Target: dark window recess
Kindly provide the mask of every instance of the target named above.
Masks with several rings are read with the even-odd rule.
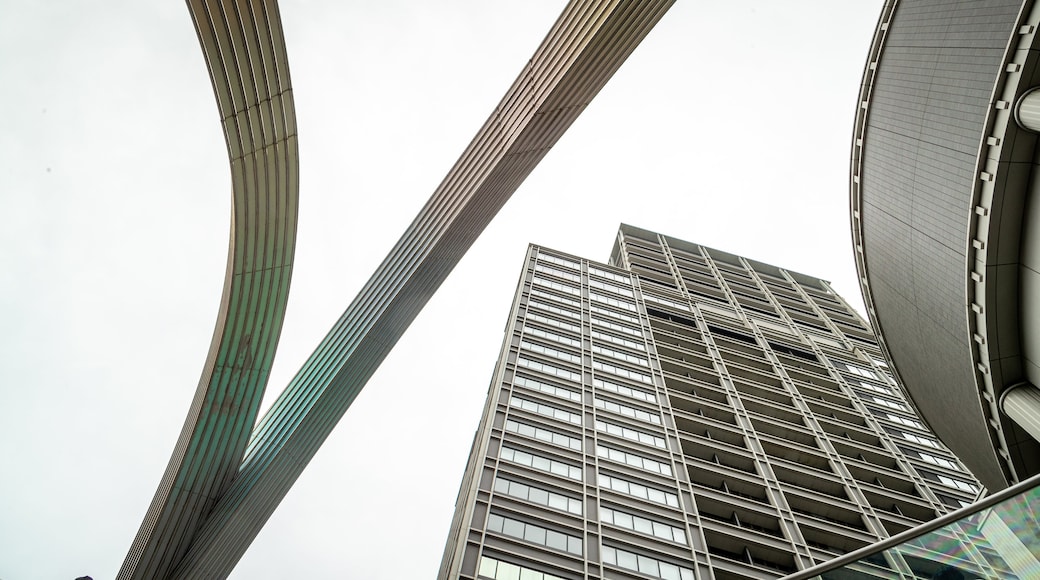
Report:
[[[879,567],[887,569],[891,569],[891,566],[881,553],[875,553],[871,555],[863,558],[863,560],[872,564]]]
[[[648,282],[667,288],[674,290],[676,289],[676,285],[671,282],[664,282],[648,276],[641,276],[640,279],[641,282]]]
[[[818,363],[821,361],[812,353],[788,346],[771,342],[768,342],[769,346],[775,351],[806,360]]]
[[[757,345],[757,342],[754,337],[735,331],[710,325],[708,327],[712,333],[750,344]]]
[[[648,315],[654,317],[666,320],[687,326],[691,328],[697,329],[698,327],[696,322],[690,319],[671,313],[655,309],[648,306],[646,309]]]

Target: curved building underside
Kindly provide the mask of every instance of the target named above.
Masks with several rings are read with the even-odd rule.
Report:
[[[1040,14],[1032,1],[1012,0],[953,2],[934,0],[889,0],[885,5],[866,66],[855,127],[851,168],[852,229],[858,269],[867,309],[884,348],[918,410],[929,425],[991,491],[1040,471],[1040,444],[1007,413],[1006,392],[1031,393],[1040,382],[1040,357],[1029,349],[1040,329],[1032,304],[1040,299],[1038,255],[1029,245],[1030,209],[1034,177],[1036,135],[1019,127],[1015,120],[1014,105],[1024,93],[1040,84],[1038,53]]]
[[[297,191],[296,131],[284,44],[275,0],[243,2],[192,0],[188,1],[211,76],[227,140],[234,192],[228,273],[211,351],[189,416],[158,491],[120,573],[121,578],[221,578],[228,575],[289,489],[397,340],[497,212],[669,8],[673,0],[574,0],[568,4],[529,62],[403,236],[264,417],[253,428],[283,319],[295,238]]]

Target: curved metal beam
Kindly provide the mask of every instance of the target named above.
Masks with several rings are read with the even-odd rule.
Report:
[[[298,198],[298,158],[295,116],[284,39],[276,1],[188,0],[188,4],[212,82],[225,137],[232,176],[232,215],[227,270],[212,343],[192,405],[165,473],[118,577],[147,579],[166,578],[187,551],[204,519],[237,476],[250,434],[254,426],[283,323],[290,282],[296,234]]]
[[[522,73],[385,260],[258,425],[251,440],[241,472],[216,507],[173,577],[180,578],[225,577],[236,563],[364,385],[417,314],[506,201],[667,10],[674,0],[574,0],[567,6]]]

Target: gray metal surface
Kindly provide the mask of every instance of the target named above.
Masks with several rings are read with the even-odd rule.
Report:
[[[119,578],[163,578],[179,562],[208,513],[237,475],[265,388],[283,322],[291,275],[296,233],[298,194],[298,159],[295,116],[280,16],[275,1],[233,2],[190,0],[188,4],[208,67],[225,136],[232,179],[231,229],[226,277],[211,346],[192,405],[163,478],[120,571]]]
[[[571,2],[506,95],[374,275],[257,426],[238,476],[218,502],[172,577],[183,578],[226,577],[373,372],[417,314],[495,214],[671,5],[671,0],[621,1],[608,2],[584,0]]]
[[[870,318],[912,399],[932,428],[986,485],[995,490],[1007,485],[1008,464],[998,456],[999,437],[988,428],[993,411],[980,399],[976,339],[969,326],[971,271],[977,245],[971,233],[982,147],[998,105],[994,96],[1025,4],[1020,0],[988,0],[984,2],[953,2],[937,0],[890,0],[885,6],[865,72],[852,155],[852,215],[858,267]]]
[[[1023,429],[1036,439],[1040,441],[1040,389],[1030,383],[1023,383],[1004,392],[1000,400],[1001,409]]]

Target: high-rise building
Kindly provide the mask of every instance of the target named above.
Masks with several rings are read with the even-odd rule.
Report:
[[[870,544],[974,501],[980,491],[979,484],[923,425],[892,379],[869,326],[822,280],[629,226],[622,225],[608,265],[532,245],[528,251],[506,327],[504,341],[462,483],[439,578],[534,579],[618,578],[703,579],[776,578]],[[886,578],[912,574],[915,565],[898,556],[880,556],[860,565]]]

